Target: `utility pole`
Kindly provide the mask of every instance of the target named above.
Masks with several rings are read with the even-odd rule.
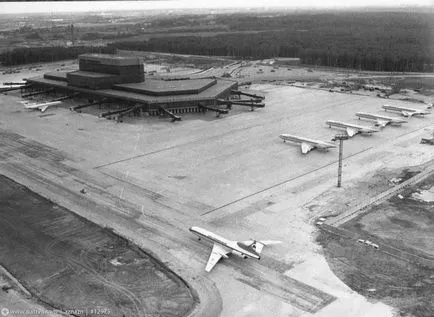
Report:
[[[71,39],[72,45],[73,47],[75,43],[74,34],[74,26],[72,23],[70,27],[71,29]]]
[[[337,187],[341,187],[342,172],[342,168],[343,150],[343,141],[348,139],[349,137],[348,135],[344,134],[340,135],[336,135],[332,140],[333,141],[339,140],[339,150],[338,169],[338,178]]]

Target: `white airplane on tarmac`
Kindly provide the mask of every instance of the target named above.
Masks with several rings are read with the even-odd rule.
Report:
[[[389,124],[394,125],[398,125],[399,127],[402,123],[406,123],[408,121],[401,119],[397,118],[368,113],[362,112],[358,112],[355,114],[359,119],[361,118],[368,119],[372,119],[376,121],[375,126],[378,126],[382,128]]]
[[[196,235],[197,235],[199,240],[203,238],[213,243],[214,244],[208,261],[206,266],[205,271],[210,272],[211,270],[217,263],[222,257],[228,258],[228,254],[232,253],[244,258],[251,258],[260,259],[260,254],[264,246],[268,245],[281,243],[281,241],[259,241],[251,240],[239,242],[237,241],[229,240],[207,230],[202,228],[196,227],[191,227],[189,230]]]
[[[332,126],[340,128],[345,128],[347,133],[349,137],[351,137],[359,133],[361,133],[370,134],[375,132],[379,132],[380,130],[369,127],[352,124],[338,121],[330,120],[326,121],[326,122],[329,127],[333,127]]]
[[[327,149],[336,147],[336,145],[331,143],[323,142],[325,141],[316,140],[298,136],[287,134],[282,134],[279,136],[284,142],[289,141],[291,141],[296,143],[300,143],[302,153],[305,154],[314,149],[317,148],[321,150],[327,150]]]
[[[382,108],[386,111],[390,110],[391,111],[395,111],[400,112],[402,116],[406,117],[419,116],[423,116],[431,113],[429,104],[425,110],[420,110],[412,108],[403,107],[399,106],[383,105]]]
[[[25,108],[27,109],[31,109],[40,110],[41,112],[45,112],[46,111],[48,107],[55,106],[56,106],[62,103],[61,101],[51,101],[53,102],[49,102],[38,104],[25,104]]]

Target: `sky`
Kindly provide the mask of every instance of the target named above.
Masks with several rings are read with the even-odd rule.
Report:
[[[0,2],[0,13],[61,12],[90,12],[105,11],[128,10],[172,9],[205,8],[245,8],[252,7],[256,8],[261,7],[285,7],[297,9],[300,8],[343,8],[366,7],[386,7],[409,6],[434,6],[434,0],[348,0],[305,0],[301,1],[281,0],[221,0],[215,1],[211,0],[171,0],[169,1],[107,1],[53,2]]]

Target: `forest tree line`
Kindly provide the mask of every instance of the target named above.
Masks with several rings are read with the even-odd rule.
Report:
[[[432,49],[423,43],[415,41],[413,37],[406,41],[399,38],[384,38],[381,34],[375,37],[367,36],[363,39],[355,37],[351,34],[342,34],[338,36],[323,34],[309,34],[305,32],[301,34],[282,32],[261,32],[250,34],[223,34],[210,37],[187,36],[175,37],[153,38],[148,41],[120,42],[109,44],[109,47],[125,50],[152,51],[185,54],[222,56],[228,56],[245,59],[262,59],[278,57],[299,57],[303,64],[350,68],[377,71],[420,72],[433,72],[434,56]]]
[[[55,46],[51,47],[28,47],[18,48],[0,53],[0,63],[5,66],[10,66],[33,63],[46,62],[51,62],[63,60],[74,59],[78,57],[78,55],[86,53],[102,53],[111,54],[115,52],[113,47],[74,46],[68,47]]]
[[[305,64],[379,71],[433,71],[434,63],[434,42],[431,37],[434,32],[433,14],[405,12],[345,12],[343,13],[327,13],[279,14],[272,16],[245,14],[218,15],[215,22],[219,25],[228,25],[230,32],[213,36],[177,36],[153,38],[147,41],[118,41],[110,45],[120,49],[164,52],[186,54],[229,56],[246,59],[259,59],[279,57],[298,57]],[[251,33],[236,33],[242,31]]]
[[[383,11],[361,12],[318,12],[290,13],[286,12],[262,13],[241,13],[197,16],[161,17],[155,22],[160,27],[180,27],[187,31],[198,27],[197,23],[202,23],[200,27],[218,26],[227,29],[227,33],[217,34],[204,34],[200,36],[170,35],[143,41],[115,38],[114,42],[105,47],[91,47],[87,46],[18,48],[0,53],[0,62],[4,65],[14,65],[38,62],[48,62],[76,58],[79,54],[92,52],[111,53],[117,49],[151,51],[198,55],[228,56],[243,59],[262,59],[280,57],[291,57],[300,58],[303,64],[377,71],[408,72],[434,72],[434,21],[432,12],[408,12],[404,11],[388,12]],[[96,39],[103,36],[96,32],[88,34],[89,39]]]

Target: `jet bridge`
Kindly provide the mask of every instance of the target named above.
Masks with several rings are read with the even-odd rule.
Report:
[[[258,95],[246,93],[238,90],[232,90],[231,93],[232,94],[236,95],[241,96],[241,95],[249,97],[263,100],[264,98],[265,100],[265,97]]]
[[[226,109],[221,109],[209,106],[206,106],[202,104],[199,104],[198,107],[206,111],[207,110],[208,110],[216,112],[216,116],[219,117],[220,117],[221,114],[227,114],[230,112]]]
[[[252,112],[256,108],[264,108],[266,104],[262,103],[256,103],[256,101],[244,102],[229,100],[221,99],[217,99],[217,103],[218,102],[221,104],[226,104],[227,108],[230,109],[232,108],[232,105],[237,105],[249,107],[250,107]]]
[[[159,107],[160,112],[169,116],[172,118],[172,122],[179,121],[181,121],[181,117],[174,114],[170,111],[162,107]]]

